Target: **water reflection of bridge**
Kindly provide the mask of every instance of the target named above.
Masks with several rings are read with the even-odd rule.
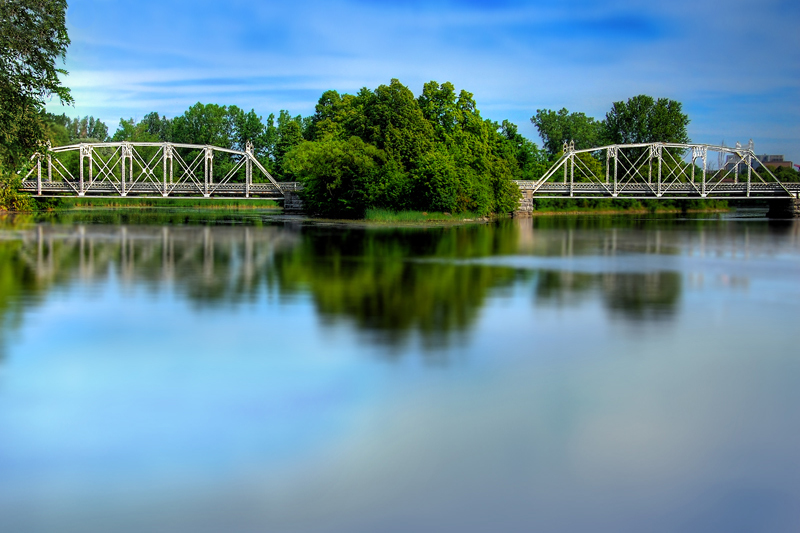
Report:
[[[154,292],[173,290],[195,305],[214,306],[253,302],[267,294],[285,298],[300,295],[309,297],[317,313],[327,320],[343,320],[362,330],[380,335],[383,342],[400,345],[415,337],[431,348],[451,342],[452,337],[468,333],[492,295],[522,284],[531,286],[533,303],[543,306],[575,306],[594,300],[623,320],[670,320],[677,312],[686,284],[703,281],[683,275],[679,259],[687,254],[703,257],[758,256],[787,245],[800,247],[800,223],[745,225],[742,232],[714,221],[685,221],[672,229],[666,221],[598,218],[586,219],[546,218],[508,220],[494,224],[420,230],[388,229],[379,231],[323,226],[190,226],[155,226],[85,224],[63,225],[42,224],[14,230],[15,238],[6,233],[0,243],[0,284],[0,311],[29,296],[80,283],[120,283]],[[732,285],[747,286],[747,277],[724,280]]]
[[[298,232],[282,227],[230,227],[110,226],[78,225],[73,227],[37,225],[33,231],[24,231],[21,257],[34,273],[37,280],[44,283],[54,282],[76,276],[85,281],[101,280],[116,275],[123,283],[138,280],[161,283],[195,284],[234,288],[247,292],[259,276],[269,270],[275,251],[296,245]]]

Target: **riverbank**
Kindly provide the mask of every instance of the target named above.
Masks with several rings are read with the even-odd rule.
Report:
[[[517,217],[560,216],[592,215],[596,216],[619,215],[669,214],[694,213],[727,213],[733,209],[729,207],[723,208],[678,209],[658,209],[654,210],[648,209],[587,209],[583,210],[579,209],[563,210],[545,210],[529,212],[518,212],[513,215]]]
[[[256,199],[194,198],[125,198],[121,197],[109,198],[71,197],[34,198],[41,210],[65,210],[76,208],[154,208],[162,207],[186,209],[220,209],[229,210],[252,209],[282,209],[278,201],[267,199]]]
[[[36,211],[55,211],[68,212],[74,209],[158,209],[163,208],[184,210],[246,211],[267,210],[279,214],[282,205],[277,201],[265,199],[185,198],[120,198],[64,197],[40,198],[33,197]],[[675,201],[668,201],[668,205],[662,207],[626,201],[624,205],[615,205],[609,200],[592,201],[601,205],[574,205],[574,201],[547,202],[531,211],[518,211],[509,216],[519,217],[568,216],[595,216],[698,213],[724,213],[732,210],[724,201],[691,201],[691,205],[675,205]],[[368,209],[362,219],[341,219],[307,218],[320,222],[353,223],[373,226],[392,225],[442,225],[489,222],[510,215],[497,215],[483,216],[470,212],[457,213],[416,211],[396,211],[388,209]]]
[[[493,219],[493,217],[485,217],[469,212],[458,213],[454,214],[447,212],[404,211],[394,211],[386,209],[368,209],[365,214],[364,218],[357,221],[378,224],[390,224],[407,223],[411,224],[428,223],[479,222],[487,222]]]

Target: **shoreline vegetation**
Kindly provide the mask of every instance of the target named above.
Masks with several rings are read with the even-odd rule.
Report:
[[[727,202],[716,200],[651,201],[644,202],[626,201],[620,206],[620,201],[606,200],[560,200],[546,199],[538,202],[533,211],[483,215],[469,211],[453,213],[442,211],[397,210],[382,208],[368,208],[362,218],[307,217],[321,221],[331,220],[381,225],[386,224],[430,224],[437,225],[474,222],[483,223],[502,218],[514,217],[519,218],[550,216],[594,216],[695,213],[718,213],[731,211]],[[17,212],[68,212],[74,210],[130,210],[161,208],[194,210],[237,211],[245,210],[250,211],[260,210],[277,211],[282,209],[279,201],[266,199],[144,198],[140,197],[122,198],[60,197],[31,198],[27,209]]]
[[[249,210],[256,209],[280,209],[281,207],[278,201],[267,199],[237,199],[215,198],[155,198],[139,197],[121,198],[61,197],[50,197],[36,200],[39,204],[39,210],[62,210],[92,208],[112,208],[119,209],[156,208],[209,209]]]

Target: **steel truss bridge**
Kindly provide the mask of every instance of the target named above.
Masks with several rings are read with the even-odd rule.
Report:
[[[34,154],[35,164],[22,181],[22,190],[41,195],[65,195],[113,197],[139,196],[154,197],[196,196],[211,197],[251,197],[284,198],[284,193],[297,191],[298,183],[278,183],[255,157],[252,144],[248,142],[244,151],[214,146],[176,143],[132,142],[106,142],[102,143],[85,143],[55,147],[48,146],[46,152]],[[221,171],[215,173],[215,158]]]
[[[206,145],[138,142],[108,142],[52,147],[33,156],[35,164],[22,181],[22,190],[41,195],[172,197],[189,196],[248,198],[253,197],[286,199],[302,187],[298,182],[277,182],[255,157],[250,142],[243,151]],[[730,147],[701,144],[656,143],[615,145],[576,150],[573,143],[564,144],[563,154],[543,176],[536,180],[514,182],[521,188],[524,203],[535,198],[605,198],[650,199],[707,198],[732,199],[756,198],[769,199],[800,199],[800,183],[780,182],[772,172],[758,161],[751,142],[748,147]],[[215,174],[215,157],[221,170]],[[711,160],[716,154],[716,166]]]
[[[751,140],[749,147],[731,147],[701,144],[660,143],[620,144],[587,149],[576,150],[573,143],[563,145],[563,154],[551,168],[538,180],[516,182],[523,194],[523,201],[534,198],[602,198],[649,199],[709,198],[730,199],[742,198],[789,199],[800,199],[800,183],[780,182],[772,172],[757,159]],[[711,160],[716,155],[716,164]]]

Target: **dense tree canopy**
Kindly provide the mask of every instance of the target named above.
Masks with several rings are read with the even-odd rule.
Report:
[[[690,142],[687,131],[689,119],[682,111],[681,103],[664,98],[655,99],[646,95],[640,95],[614,103],[602,122],[578,112],[571,113],[565,108],[557,112],[547,109],[539,109],[530,120],[537,128],[543,141],[545,150],[552,159],[563,150],[563,143],[574,142],[577,149],[584,149],[610,144],[624,144],[662,142],[685,143]]]
[[[628,99],[626,102],[614,102],[603,123],[603,135],[609,143],[620,144],[662,142],[681,143],[690,143],[687,131],[687,127],[690,121],[687,115],[682,112],[682,106],[680,102],[664,98],[655,99],[646,95],[639,95]]]
[[[471,211],[481,214],[510,212],[516,205],[519,193],[512,181],[541,168],[543,159],[535,146],[525,140],[507,123],[503,126],[481,117],[472,94],[466,91],[457,92],[451,83],[428,82],[419,97],[394,78],[390,83],[371,90],[363,88],[355,96],[327,90],[320,98],[308,129],[307,138],[285,154],[285,168],[290,176],[305,183],[304,199],[311,211],[328,216],[360,216],[370,207],[458,212]]]
[[[602,132],[602,123],[597,121],[593,118],[577,112],[570,113],[565,107],[557,112],[547,109],[538,109],[536,114],[531,118],[531,122],[535,125],[542,139],[545,151],[552,157],[562,151],[564,143],[574,142],[577,149],[591,148],[601,144]]]
[[[57,96],[63,104],[73,102],[68,88],[63,87],[59,79],[59,74],[65,74],[64,70],[56,68],[56,61],[65,57],[66,50],[70,42],[65,23],[66,0],[1,0],[0,5],[0,164],[13,168],[35,151],[39,142],[45,138],[47,131],[41,115],[45,99],[53,95]]]

